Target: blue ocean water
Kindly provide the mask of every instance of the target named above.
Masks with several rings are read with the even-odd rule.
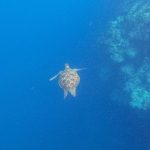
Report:
[[[108,56],[105,47],[101,44],[102,37],[107,30],[108,24],[116,15],[120,8],[120,1],[102,0],[88,0],[84,1],[74,0],[67,0],[63,1],[59,0],[54,1],[42,0],[28,0],[24,1],[12,0],[0,0],[0,59],[1,68],[0,105],[0,150],[150,150],[150,136],[149,131],[150,123],[149,112],[145,112],[132,108],[126,104],[113,100],[115,90],[115,96],[121,97],[122,92],[117,87],[123,82],[121,77],[118,74],[118,65],[114,64]],[[57,81],[49,82],[49,78],[64,69],[64,63],[69,63],[71,67],[76,68],[86,67],[89,69],[79,72],[81,80],[79,87],[77,89],[77,96],[74,98],[69,95],[64,101],[63,92],[59,87]]]

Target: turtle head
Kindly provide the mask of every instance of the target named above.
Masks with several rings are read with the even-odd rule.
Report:
[[[65,63],[65,69],[69,69],[70,67],[68,63]]]

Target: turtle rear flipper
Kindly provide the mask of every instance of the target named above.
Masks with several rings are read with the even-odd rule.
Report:
[[[64,89],[64,99],[67,97],[68,93],[68,91]]]
[[[75,97],[76,95],[76,88],[73,88],[69,90],[70,94]]]
[[[54,76],[53,77],[48,80],[51,81],[58,77],[60,73],[60,72]]]

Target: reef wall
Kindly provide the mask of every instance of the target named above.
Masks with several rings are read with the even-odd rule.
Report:
[[[150,108],[150,1],[146,0],[135,0],[133,1],[125,4],[123,10],[122,15],[118,16],[116,19],[111,22],[107,33],[106,40],[106,45],[107,45],[110,56],[113,61],[119,64],[120,70],[125,77],[124,80],[124,86],[122,90],[124,90],[128,94],[130,98],[129,103],[132,107],[140,109],[146,110]]]

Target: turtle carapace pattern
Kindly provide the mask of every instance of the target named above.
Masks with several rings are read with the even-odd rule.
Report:
[[[60,73],[59,80],[58,82],[60,87],[64,90],[64,96],[65,98],[68,94],[69,91],[71,95],[75,97],[76,95],[76,89],[79,84],[80,80],[80,78],[77,72],[78,71],[76,71],[73,69],[69,68],[65,68],[65,70]]]
[[[69,64],[65,64],[65,68],[64,70],[59,72],[58,74],[51,78],[50,77],[50,81],[54,79],[59,76],[58,83],[60,87],[64,90],[64,98],[66,98],[69,92],[72,96],[74,96],[75,98],[76,94],[76,89],[80,82],[80,78],[77,72],[81,70],[84,70],[82,69],[74,69],[70,68]]]

